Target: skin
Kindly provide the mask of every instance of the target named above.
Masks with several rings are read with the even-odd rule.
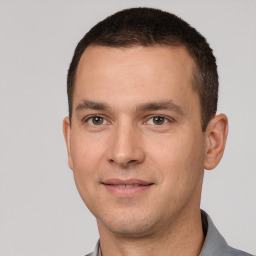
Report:
[[[214,168],[220,160],[224,150],[227,134],[227,117],[223,114],[217,115],[209,122],[206,132],[202,132],[201,111],[198,95],[192,88],[191,83],[195,66],[194,62],[183,46],[174,48],[163,46],[147,47],[113,48],[97,46],[89,46],[83,54],[78,66],[73,101],[73,115],[71,128],[68,116],[63,120],[63,131],[67,146],[69,166],[73,171],[77,188],[84,202],[97,219],[103,256],[132,255],[198,255],[203,245],[203,236],[200,212],[200,201],[204,170]],[[143,190],[127,194],[111,191],[106,183],[110,178],[125,181],[131,179],[144,180],[148,185]],[[125,187],[119,189],[125,192]]]

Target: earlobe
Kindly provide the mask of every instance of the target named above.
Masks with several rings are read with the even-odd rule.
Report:
[[[74,170],[73,169],[73,163],[71,155],[71,150],[70,135],[71,129],[70,125],[70,121],[68,117],[65,117],[63,121],[63,133],[65,140],[67,149],[68,157],[68,162],[70,169]]]
[[[206,134],[206,146],[206,154],[205,159],[204,168],[209,170],[214,168],[217,166],[221,159],[223,155],[225,147],[228,131],[228,120],[225,114],[219,114],[214,117],[209,123],[207,127]]]

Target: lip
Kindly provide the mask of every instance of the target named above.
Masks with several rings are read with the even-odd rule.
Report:
[[[138,179],[129,179],[125,180],[117,179],[110,179],[103,182],[102,183],[107,190],[113,195],[117,197],[132,197],[142,193],[150,189],[154,183]]]
[[[143,180],[137,179],[129,179],[125,180],[117,179],[109,179],[105,181],[104,180],[103,184],[110,185],[130,185],[137,184],[146,186],[147,185],[153,184],[152,182],[148,182]]]

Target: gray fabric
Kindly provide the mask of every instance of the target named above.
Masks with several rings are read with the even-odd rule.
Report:
[[[204,243],[203,247],[199,256],[210,256],[214,255],[229,256],[252,256],[252,255],[242,251],[233,248],[228,245],[213,223],[210,217],[205,212],[201,210],[201,213],[207,217],[208,227],[207,234]]]
[[[203,229],[206,229],[207,231],[203,247],[199,256],[253,256],[253,255],[233,248],[228,245],[225,240],[214,225],[211,219],[207,214],[207,213],[202,210],[201,209],[202,219]],[[88,256],[98,256],[99,244],[99,240],[96,245],[95,249],[92,253],[85,255]],[[207,223],[204,222],[203,219],[207,219]]]

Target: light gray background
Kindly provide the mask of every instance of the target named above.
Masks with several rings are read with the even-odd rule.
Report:
[[[0,133],[0,246],[0,256],[81,256],[93,249],[98,237],[95,220],[84,205],[77,192],[73,181],[72,172],[68,169],[66,151],[62,134],[62,119],[67,113],[66,84],[66,72],[75,47],[79,39],[87,32],[89,28],[105,17],[123,8],[139,6],[151,6],[172,12],[183,18],[199,30],[208,40],[217,58],[220,77],[220,98],[219,111],[227,114],[229,118],[230,128],[226,150],[222,162],[215,170],[206,172],[202,201],[202,206],[211,216],[218,228],[230,245],[256,254],[256,95],[256,81],[255,77],[256,59],[256,1],[156,1],[109,0],[105,1],[10,1],[0,0]]]

